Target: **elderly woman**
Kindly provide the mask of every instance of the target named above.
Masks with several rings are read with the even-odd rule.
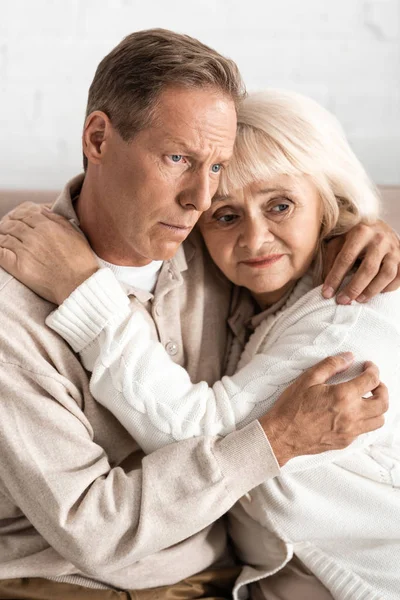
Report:
[[[398,568],[400,557],[400,455],[399,448],[400,412],[397,401],[400,391],[400,292],[382,293],[369,302],[340,305],[321,296],[322,258],[326,239],[347,231],[362,218],[376,218],[379,208],[377,194],[347,142],[336,119],[313,101],[293,93],[272,90],[248,96],[241,107],[234,158],[221,177],[219,192],[198,225],[211,257],[225,276],[237,285],[237,295],[249,294],[249,316],[256,304],[259,313],[247,322],[242,312],[231,315],[232,342],[227,361],[227,376],[210,387],[205,383],[192,384],[185,370],[172,362],[161,344],[153,341],[147,323],[140,313],[133,314],[127,297],[109,269],[101,269],[74,291],[47,322],[81,354],[85,366],[92,371],[91,393],[124,424],[146,452],[189,436],[225,434],[264,414],[300,374],[329,355],[351,350],[356,360],[346,379],[362,369],[365,360],[375,361],[389,390],[390,406],[383,428],[366,433],[346,449],[291,459],[281,468],[279,476],[257,488],[230,511],[231,534],[241,559],[248,565],[246,576],[253,574],[253,598],[398,599]],[[243,335],[246,325],[253,334]],[[338,385],[345,375],[335,377]],[[88,251],[88,263],[94,259]]]

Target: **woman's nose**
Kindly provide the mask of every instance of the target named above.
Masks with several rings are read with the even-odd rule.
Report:
[[[274,240],[274,236],[268,225],[267,219],[260,217],[249,220],[244,219],[243,228],[240,236],[239,243],[242,247],[246,247],[254,251],[255,251],[262,247],[265,243],[269,243]]]

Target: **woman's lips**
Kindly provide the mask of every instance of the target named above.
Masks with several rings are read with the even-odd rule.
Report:
[[[253,268],[264,268],[269,266],[275,263],[282,258],[285,254],[277,254],[273,255],[270,255],[262,257],[258,257],[256,258],[243,261],[240,261],[240,263]]]

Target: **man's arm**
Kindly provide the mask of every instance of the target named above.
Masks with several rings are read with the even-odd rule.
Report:
[[[0,362],[0,422],[1,480],[9,496],[48,543],[62,556],[82,571],[100,580],[108,573],[127,567],[142,558],[179,542],[204,528],[222,515],[244,494],[267,478],[276,475],[279,470],[261,427],[256,421],[245,430],[223,438],[199,438],[172,445],[144,458],[141,467],[126,473],[120,466],[112,468],[103,449],[94,442],[91,426],[77,404],[74,387],[60,375],[50,369],[41,373],[10,363]]]

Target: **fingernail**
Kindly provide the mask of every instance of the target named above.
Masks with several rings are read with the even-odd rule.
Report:
[[[353,354],[350,352],[344,352],[339,354],[339,356],[340,356],[344,359],[346,363],[349,363],[353,362],[354,358]]]
[[[334,295],[334,289],[330,286],[323,286],[322,291],[323,296],[327,299],[329,299],[333,297]]]
[[[367,297],[366,296],[362,294],[363,295],[361,295],[357,298],[357,302],[363,303],[367,301]]]
[[[337,295],[337,300],[338,304],[340,304],[347,305],[351,303],[351,299],[346,295],[342,293],[339,293],[338,297]]]

